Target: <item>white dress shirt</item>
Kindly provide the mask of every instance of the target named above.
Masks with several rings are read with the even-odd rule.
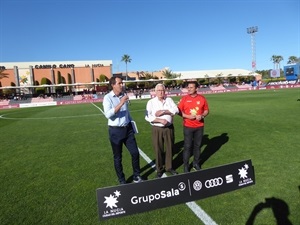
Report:
[[[165,119],[168,121],[168,125],[171,125],[173,122],[173,116],[178,113],[178,107],[170,97],[165,97],[162,102],[157,97],[154,98],[148,101],[146,108],[146,113],[145,120],[149,122],[151,125],[156,126],[163,127],[164,125],[160,123],[155,123],[153,122],[156,118]],[[155,115],[158,110],[168,110],[173,114],[171,115],[163,115],[159,117],[156,117]]]

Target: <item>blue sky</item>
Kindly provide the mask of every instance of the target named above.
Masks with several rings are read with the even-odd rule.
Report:
[[[126,65],[120,60],[124,54],[128,54],[132,60],[128,65],[128,71],[157,71],[167,67],[173,71],[227,69],[239,68],[251,70],[252,53],[251,44],[251,36],[247,32],[247,27],[258,26],[258,31],[255,36],[256,44],[256,62],[258,70],[271,69],[275,67],[270,59],[272,55],[281,55],[284,59],[280,66],[286,65],[289,56],[300,56],[300,0],[170,0],[4,0],[0,0],[0,62],[64,61],[101,60],[113,60],[113,72],[126,71]]]

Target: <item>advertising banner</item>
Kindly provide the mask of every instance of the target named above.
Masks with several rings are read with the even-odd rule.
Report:
[[[280,77],[280,69],[274,69],[270,71],[270,77],[272,78],[276,78]]]
[[[99,219],[103,220],[144,212],[174,205],[202,199],[250,186],[255,184],[254,169],[251,160],[244,161],[208,169],[161,178],[146,181],[139,183],[134,183],[97,189],[96,191]]]

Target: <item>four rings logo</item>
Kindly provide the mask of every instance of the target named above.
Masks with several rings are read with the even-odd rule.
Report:
[[[221,186],[223,183],[223,179],[220,177],[216,178],[215,178],[208,180],[205,181],[205,186],[206,188],[210,188],[218,186]]]

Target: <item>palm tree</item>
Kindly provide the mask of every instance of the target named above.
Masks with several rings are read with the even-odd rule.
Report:
[[[222,84],[221,83],[222,78],[220,77],[223,75],[222,72],[218,74],[216,74],[217,82],[218,80],[218,85]]]
[[[229,85],[231,82],[232,74],[227,74],[227,81]]]
[[[207,84],[209,87],[209,76],[210,75],[206,74],[204,76],[207,80]]]
[[[273,60],[274,65],[274,69],[280,69],[280,63],[283,59],[283,57],[279,55],[272,55],[271,60],[272,62]]]
[[[167,79],[172,79],[173,78],[173,74],[171,70],[167,69],[165,70],[163,70],[162,75]]]
[[[294,64],[300,62],[300,58],[299,58],[295,56],[290,56],[288,59],[287,65],[288,64]]]
[[[127,82],[128,75],[127,68],[127,64],[131,62],[131,59],[129,55],[125,54],[122,56],[121,62],[122,61],[124,61],[126,65],[126,80]],[[125,87],[126,89],[126,86]]]

